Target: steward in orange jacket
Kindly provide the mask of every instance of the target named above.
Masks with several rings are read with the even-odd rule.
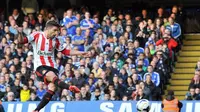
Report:
[[[181,109],[183,105],[179,100],[174,97],[174,92],[173,91],[169,91],[166,99],[164,99],[161,106],[162,106],[162,108],[163,112],[181,112]]]

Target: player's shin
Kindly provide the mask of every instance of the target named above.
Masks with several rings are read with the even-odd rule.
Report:
[[[41,101],[35,110],[36,111],[40,111],[44,106],[48,104],[48,103],[52,98],[52,97],[54,94],[54,92],[50,90],[49,89],[43,97]]]

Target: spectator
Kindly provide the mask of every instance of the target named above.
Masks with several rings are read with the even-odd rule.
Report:
[[[139,23],[139,27],[135,30],[135,36],[137,41],[138,39],[139,44],[138,48],[139,46],[143,48],[144,48],[145,44],[147,40],[146,36],[147,37],[148,36],[147,33],[148,33],[146,27],[146,23],[147,22],[143,21]]]
[[[9,102],[16,101],[15,98],[14,93],[12,92],[8,92],[7,95],[6,101]]]
[[[160,75],[156,72],[153,71],[153,67],[154,66],[150,65],[148,67],[148,71],[147,69],[148,73],[144,74],[143,80],[145,81],[146,79],[146,75],[151,75],[152,79],[153,77],[152,82],[158,87],[160,84]]]
[[[10,74],[6,73],[8,74],[5,74],[5,81],[6,83],[4,84],[9,85],[13,85],[13,81],[11,77],[10,78]]]
[[[22,13],[21,15],[18,9],[13,9],[12,15],[15,20],[17,25],[20,26],[22,24],[23,20],[23,18]]]
[[[143,20],[147,21],[148,19],[148,15],[146,14],[148,14],[146,9],[143,9],[142,12],[142,18],[141,16],[142,20]]]
[[[196,88],[200,88],[200,79],[198,74],[195,74],[189,85],[189,91],[191,87]]]
[[[75,93],[75,97],[74,101],[82,101],[82,98],[81,93]]]
[[[125,68],[122,68],[119,73],[119,76],[122,80],[124,85],[125,83],[126,85],[126,81],[128,77],[128,75]]]
[[[79,52],[80,51],[84,51],[84,44],[85,40],[83,36],[81,34],[81,29],[82,28],[78,27],[76,29],[76,36],[75,34],[72,38],[72,43],[73,47],[78,47]]]
[[[67,49],[72,49],[73,47],[72,43],[71,42],[71,37],[67,36],[65,39],[65,44]]]
[[[4,93],[4,97],[1,99],[6,100],[7,99],[7,95],[9,92],[13,92],[11,90],[11,88],[9,84],[7,87],[6,85],[6,91]]]
[[[82,88],[80,87],[84,86],[85,82],[85,79],[80,76],[80,71],[79,70],[75,70],[74,73],[75,77],[74,78],[73,77],[71,81],[72,85],[74,85],[78,87],[78,88]]]
[[[76,30],[77,29],[76,26],[78,25],[78,21],[76,17],[72,15],[72,10],[70,9],[66,11],[66,15],[63,19],[63,24],[67,29],[68,34],[71,36],[75,35],[77,33]]]
[[[151,88],[148,88],[148,85],[147,87],[143,81],[142,80],[139,84],[139,85],[143,91],[143,93],[150,99],[148,100],[152,99],[152,92]],[[142,97],[142,99],[143,99],[143,98]]]
[[[30,35],[31,34],[31,30],[28,25],[28,22],[26,21],[24,21],[22,25],[23,25],[23,32],[25,35],[26,36]]]
[[[192,87],[190,88],[188,93],[186,93],[185,98],[185,100],[194,100],[195,98],[195,88]]]
[[[43,82],[39,82],[38,86],[39,85],[37,92],[36,90],[36,94],[41,100],[43,97],[46,92],[45,88],[44,90]]]
[[[106,16],[104,16],[103,20],[110,19],[112,22],[117,19],[116,18],[113,14],[114,14],[113,9],[110,8],[110,10],[109,8]]]
[[[17,59],[18,59],[20,60],[15,60],[14,58],[14,64],[17,66],[21,66],[17,64],[21,64],[22,61],[26,61],[25,60],[27,56],[23,51],[23,47],[19,45],[18,44],[16,52],[13,54],[13,57]],[[20,68],[20,67],[16,67],[18,71]],[[18,62],[15,62],[16,61]]]
[[[129,97],[130,98],[132,93],[134,93],[132,92],[136,90],[136,85],[134,85],[131,77],[128,77],[127,80],[127,86],[125,91],[125,95]]]
[[[20,101],[24,102],[28,100],[29,100],[30,96],[30,90],[27,85],[23,85],[23,88],[20,92]]]
[[[104,91],[106,87],[106,82],[105,84],[101,78],[99,78],[97,82],[95,84],[95,88],[100,88],[101,91]]]
[[[27,101],[40,101],[42,99],[37,96],[35,91],[31,91],[30,95],[30,99]]]
[[[117,31],[121,34],[123,34],[124,31],[123,26],[124,23],[122,21],[124,20],[118,20],[117,29]]]
[[[18,34],[18,28],[17,30],[18,27],[15,20],[11,20],[10,23],[9,31],[13,34],[16,35]]]
[[[37,25],[39,28],[37,31],[41,31],[44,30],[45,24],[44,15],[40,14],[37,15],[37,20],[35,24],[35,29]]]
[[[28,14],[29,21],[30,27],[34,28],[35,25],[36,32],[37,31],[41,31],[41,27],[37,24],[36,23],[35,16],[34,15],[30,13],[31,14]]]
[[[195,68],[197,71],[199,69],[200,71],[200,59],[197,63],[196,67]]]
[[[85,100],[89,101],[91,97],[91,94],[88,92],[87,92],[85,87],[83,87],[85,86],[81,87],[81,92],[80,90],[83,101],[84,100]]]
[[[99,65],[102,70],[106,70],[106,66],[104,62],[104,58],[105,57],[102,56],[98,57],[98,59]]]
[[[94,77],[96,78],[100,78],[100,74],[101,74],[103,70],[99,67],[99,63],[98,62],[94,62],[93,65],[93,70],[90,72],[94,73]]]
[[[20,90],[22,89],[20,85],[20,80],[16,78],[14,81],[14,85],[12,86],[11,87],[12,92],[16,93],[15,94],[15,98],[19,100],[20,96]]]
[[[149,99],[147,95],[145,95],[142,88],[139,88],[138,90],[138,94],[136,96],[136,100],[138,101],[142,99],[147,99],[148,100]]]
[[[167,79],[169,78],[169,73],[167,71],[167,67],[166,63],[164,63],[166,60],[163,55],[163,52],[161,51],[157,51],[156,54],[157,57],[153,58],[157,60],[154,61],[156,62],[155,71],[157,71],[160,75],[160,76],[161,81],[159,82],[167,83]]]
[[[195,100],[200,100],[200,88],[196,88],[195,91]]]
[[[110,94],[105,93],[104,95],[104,99],[102,100],[106,101],[109,101],[110,99]]]
[[[1,92],[6,92],[6,87],[5,76],[1,75],[0,78],[0,88]]]
[[[80,27],[82,31],[82,35],[85,35],[85,32],[88,28],[90,31],[90,36],[93,37],[94,33],[94,26],[95,24],[93,20],[91,19],[90,18],[90,13],[89,12],[85,12],[85,19],[83,19],[80,23]]]
[[[114,56],[114,59],[110,61],[112,62],[116,62],[118,69],[121,69],[124,63],[120,58],[120,53],[116,52],[115,51],[113,58]]]
[[[0,45],[0,53],[1,51],[2,55],[6,47],[8,47],[7,38],[6,37],[2,37]]]
[[[163,19],[165,17],[164,13],[164,9],[161,7],[159,8],[158,8],[157,12],[157,16],[159,19]]]
[[[99,18],[97,17],[92,18],[94,19],[94,30],[96,33],[98,28],[99,29],[101,27],[99,23]]]
[[[119,99],[121,99],[124,93],[125,89],[123,85],[119,83],[119,77],[118,76],[114,76],[113,78],[113,82],[115,91],[115,95],[119,97]],[[112,97],[111,95],[111,99],[112,101]]]
[[[61,98],[60,99],[62,102],[64,98],[65,100],[66,101],[71,101],[72,99],[71,92],[65,89],[63,89],[61,93]]]
[[[144,49],[141,47],[139,47],[140,44],[138,40],[135,40],[134,43],[135,57],[138,57],[140,53],[144,53]]]
[[[107,21],[111,22],[109,21],[111,20],[107,19],[103,21],[102,22],[101,27],[103,31],[103,34],[104,32],[107,36],[110,31],[110,24],[107,24]]]
[[[150,92],[151,90],[150,97],[149,96],[150,100],[156,101],[161,99],[160,94],[160,89],[157,87],[155,85],[152,81],[152,79],[151,75],[146,75],[145,85],[148,89],[149,87]]]
[[[116,37],[118,40],[121,35],[117,30],[117,26],[116,25],[112,25],[111,27],[111,31],[108,35],[108,37]]]
[[[179,24],[174,22],[174,19],[171,17],[169,17],[168,20],[170,24],[171,25],[166,26],[166,29],[169,29],[171,32],[172,36],[175,40],[180,41],[181,39],[180,35],[181,37],[181,28]]]

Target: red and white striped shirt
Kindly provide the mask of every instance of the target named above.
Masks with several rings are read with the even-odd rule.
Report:
[[[68,55],[70,54],[70,50],[66,50],[62,43],[62,40],[57,38],[47,39],[45,36],[44,32],[35,32],[25,38],[25,40],[24,38],[25,43],[31,43],[33,47],[34,61],[34,68],[36,71],[36,68],[42,65],[49,66],[54,68],[57,69],[57,65],[56,63],[54,54],[55,50],[56,49],[64,54]],[[64,51],[66,52],[63,52]]]

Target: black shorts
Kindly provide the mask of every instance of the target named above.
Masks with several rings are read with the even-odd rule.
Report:
[[[41,66],[37,67],[37,68],[35,72],[37,76],[37,80],[40,81],[44,82],[47,86],[49,82],[46,80],[46,73],[48,73],[50,71],[54,72],[56,75],[60,72],[56,69],[52,67],[46,66]]]

